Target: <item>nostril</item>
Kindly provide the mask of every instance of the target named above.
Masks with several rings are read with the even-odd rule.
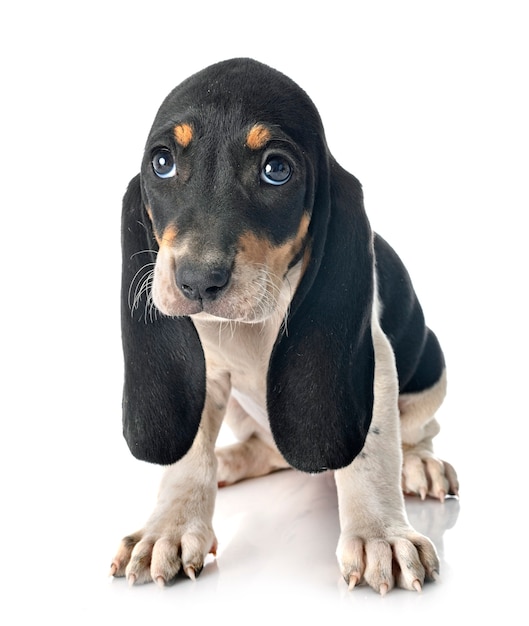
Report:
[[[176,281],[179,288],[185,297],[191,300],[214,300],[227,285],[230,279],[230,271],[222,267],[218,267],[210,269],[193,266],[182,266],[177,270],[176,277]]]
[[[185,294],[184,295],[190,299],[196,299],[195,296],[195,289],[190,285],[185,284],[181,284],[180,287],[181,291]]]
[[[209,281],[210,285],[206,287],[205,292],[212,295],[214,297],[226,286],[229,279],[229,271],[223,268],[217,269],[210,271]]]

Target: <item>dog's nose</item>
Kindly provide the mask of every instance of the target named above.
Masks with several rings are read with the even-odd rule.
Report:
[[[178,268],[176,274],[176,279],[177,285],[182,292],[188,299],[192,300],[213,301],[228,284],[230,277],[230,271],[223,267],[217,267],[206,269],[185,265]]]

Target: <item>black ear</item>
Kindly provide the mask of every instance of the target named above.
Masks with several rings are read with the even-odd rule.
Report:
[[[142,201],[139,174],[130,183],[124,198],[122,216],[122,276],[121,313],[125,376],[123,398],[123,432],[133,456],[145,461],[162,464],[174,463],[186,453],[192,444],[197,432],[205,399],[205,365],[202,347],[194,326],[189,318],[166,318],[153,309],[149,288],[158,247]]]
[[[372,233],[364,211],[361,188],[359,182],[332,161],[327,183],[318,186],[311,222],[312,249],[310,261],[293,300],[290,314],[283,334],[279,336],[272,354],[268,375],[268,410],[271,428],[278,448],[289,463],[300,470],[311,472],[340,468],[350,464],[363,447],[372,416],[374,371],[374,354],[371,332],[371,316],[374,293],[374,262]]]

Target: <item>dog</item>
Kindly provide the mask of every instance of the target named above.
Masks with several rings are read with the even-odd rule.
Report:
[[[252,59],[233,59],[210,66],[179,84],[162,103],[148,136],[140,174],[132,179],[124,196],[122,218],[122,334],[124,358],[123,433],[134,457],[166,466],[156,507],[143,529],[124,538],[111,565],[111,576],[126,576],[130,584],[152,581],[164,586],[180,574],[196,579],[209,552],[215,554],[218,546],[212,523],[217,487],[291,467],[308,473],[335,471],[340,529],[337,556],[341,573],[350,589],[364,583],[383,595],[395,586],[419,591],[439,574],[439,560],[432,542],[409,526],[402,492],[441,499],[459,492],[454,467],[434,456],[432,442],[440,427],[434,416],[446,393],[445,359],[435,334],[427,327],[407,271],[390,245],[372,231],[364,209],[361,183],[338,164],[329,151],[318,111],[305,92],[285,75]],[[215,444],[223,419],[231,427],[239,442],[216,450]]]

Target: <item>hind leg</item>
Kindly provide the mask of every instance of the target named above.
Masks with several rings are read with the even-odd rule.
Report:
[[[435,417],[435,413],[442,403],[446,393],[446,371],[444,371],[438,382],[429,389],[414,393],[399,395],[399,403],[403,457],[402,483],[404,493],[417,494],[424,500],[427,495],[443,501],[447,494],[458,495],[459,485],[456,472],[451,465],[435,456],[433,448],[433,438],[440,432],[440,427]]]
[[[246,413],[232,396],[229,402],[225,421],[240,441],[234,444],[219,448],[215,451],[218,463],[217,474],[217,481],[220,488],[248,478],[262,476],[278,470],[290,467],[283,458],[273,443],[271,435]]]

